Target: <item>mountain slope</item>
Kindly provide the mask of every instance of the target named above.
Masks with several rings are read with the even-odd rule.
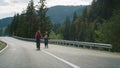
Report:
[[[69,16],[71,20],[72,20],[74,12],[76,11],[78,15],[79,14],[80,15],[86,6],[56,6],[49,8],[47,12],[47,16],[49,16],[53,24],[54,23],[64,23],[64,21],[67,15],[68,16]],[[9,23],[10,24],[13,18],[14,17],[6,17],[8,18],[1,19],[0,22],[0,28],[6,27]]]
[[[12,22],[13,17],[6,17],[8,18],[4,18],[0,20],[0,28],[4,28],[5,27]]]
[[[84,9],[86,6],[55,6],[53,7],[52,7],[48,10],[47,15],[52,19],[50,20],[54,23],[63,23],[67,15],[68,16],[69,16],[71,20],[73,17],[73,15],[76,10],[77,14],[81,14]]]

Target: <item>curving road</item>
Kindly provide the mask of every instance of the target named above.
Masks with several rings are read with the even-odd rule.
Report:
[[[44,44],[41,44],[41,51],[37,51],[36,49],[35,42],[31,42],[25,41],[20,40],[9,37],[0,37],[0,41],[1,40],[7,43],[8,45],[7,49],[0,53],[0,68],[120,68],[120,55],[118,54],[102,51],[91,50],[87,49],[78,48],[70,47],[61,46],[50,44],[49,43],[49,48],[47,49],[44,48]]]

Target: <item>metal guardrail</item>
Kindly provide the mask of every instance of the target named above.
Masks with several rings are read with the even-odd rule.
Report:
[[[86,48],[84,47],[90,47],[91,49],[94,48],[99,48],[100,49],[101,48],[108,49],[110,52],[112,48],[112,45],[111,44],[107,44],[97,43],[85,42],[75,41],[61,40],[55,40],[51,39],[50,38],[49,43],[54,44],[62,45],[71,46],[82,47]],[[35,39],[28,38],[24,38],[16,36],[12,36],[15,38],[28,41],[35,41]],[[43,38],[42,40],[41,38],[41,42],[44,42]]]
[[[50,43],[52,43],[60,45],[66,45],[71,46],[82,47],[86,48],[84,47],[90,47],[91,49],[94,48],[104,48],[109,50],[109,52],[112,48],[112,45],[110,44],[106,44],[98,43],[84,42],[75,41],[61,40],[49,40]]]

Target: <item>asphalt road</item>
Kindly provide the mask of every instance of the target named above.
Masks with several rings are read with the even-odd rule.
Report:
[[[8,44],[8,46],[4,51],[0,53],[0,68],[120,68],[120,54],[107,52],[103,51],[93,50],[89,49],[77,48],[73,47],[69,47],[57,45],[49,44],[49,48],[47,49],[44,48],[44,44],[41,44],[41,50],[39,51],[36,50],[36,46],[35,42],[31,42],[19,40],[9,37],[0,37],[0,39]]]

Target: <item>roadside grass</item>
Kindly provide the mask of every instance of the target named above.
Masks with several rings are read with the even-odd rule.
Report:
[[[6,47],[6,44],[4,42],[0,41],[0,50],[1,50]]]

